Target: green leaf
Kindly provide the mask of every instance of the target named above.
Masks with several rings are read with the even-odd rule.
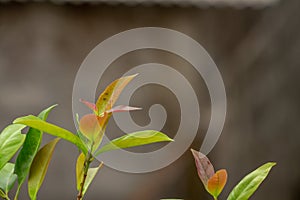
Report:
[[[32,115],[28,115],[28,116],[21,117],[16,119],[13,123],[16,124],[23,124],[28,126],[39,130],[61,138],[70,142],[74,144],[86,154],[87,153],[87,149],[78,136],[67,130],[52,124],[44,121],[37,117]]]
[[[26,138],[22,148],[19,153],[19,154],[16,160],[15,169],[15,173],[17,174],[18,178],[18,187],[17,192],[15,196],[15,200],[16,198],[17,200],[20,189],[28,174],[32,163],[35,156],[39,149],[42,138],[42,133],[39,129],[30,128],[27,134],[26,133]],[[46,120],[50,111],[55,107],[58,105],[54,105],[44,110],[40,113],[38,117],[42,120]]]
[[[83,189],[83,197],[86,192],[89,186],[92,182],[98,172],[101,167],[102,167],[103,163],[101,162],[99,166],[94,168],[89,168],[86,179]]]
[[[22,145],[25,139],[25,135],[21,134],[21,130],[26,127],[24,125],[15,124],[11,125],[10,125],[5,128],[0,135],[0,171],[4,166],[14,155]]]
[[[166,135],[158,131],[152,130],[146,130],[144,131],[140,131],[124,135],[111,141],[111,142],[105,145],[101,148],[95,153],[96,156],[104,152],[110,151],[111,150],[120,149],[144,145],[159,142],[170,141],[174,141]]]
[[[5,193],[0,187],[0,197],[2,197],[4,199],[8,199],[7,193],[6,195]]]
[[[229,195],[227,200],[248,200],[252,194],[256,191],[259,186],[267,176],[271,169],[277,163],[271,162],[270,162],[263,165],[243,178],[235,187]]]
[[[0,171],[0,188],[5,195],[7,196],[8,193],[12,188],[17,178],[17,176],[18,175],[14,174],[14,164],[12,163],[6,163],[6,164]]]
[[[60,138],[56,138],[47,144],[42,148],[39,150],[35,157],[31,166],[28,181],[28,191],[29,195],[32,200],[36,200],[37,193],[41,186],[44,179],[51,159],[56,145]]]
[[[81,153],[78,158],[77,160],[76,167],[76,173],[77,189],[79,192],[81,188],[81,184],[83,179],[84,173],[84,169],[85,155]],[[93,180],[100,168],[102,167],[103,163],[99,163],[101,164],[97,167],[95,168],[89,168],[88,171],[87,175],[83,189],[82,195],[84,196],[89,186]]]
[[[76,166],[76,182],[78,184],[76,184],[78,192],[80,189],[82,180],[84,172],[83,170],[84,168],[85,156],[82,152],[78,157],[77,159]]]

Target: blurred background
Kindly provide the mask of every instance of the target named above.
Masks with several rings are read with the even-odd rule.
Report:
[[[149,26],[170,28],[188,35],[203,45],[218,66],[226,87],[228,111],[223,132],[217,144],[208,156],[213,163],[216,169],[226,168],[229,175],[228,183],[219,199],[224,199],[236,183],[246,174],[267,161],[276,161],[277,165],[252,199],[294,200],[299,199],[300,183],[300,158],[299,154],[300,140],[300,128],[298,124],[300,109],[300,85],[299,81],[300,67],[300,0],[213,0],[176,1],[168,0],[120,1],[111,0],[94,2],[74,1],[33,2],[29,1],[16,2],[7,0],[0,3],[0,128],[2,129],[9,124],[17,117],[30,114],[38,114],[42,109],[55,103],[60,105],[49,115],[49,121],[75,132],[72,116],[72,90],[76,73],[85,57],[94,47],[107,38],[122,31],[134,28]],[[161,170],[145,174],[130,174],[116,171],[107,167],[102,168],[86,195],[86,199],[117,200],[155,200],[172,197],[190,200],[210,199],[198,177],[191,153],[187,151],[183,156],[171,165]],[[207,89],[200,75],[183,59],[171,53],[155,50],[139,50],[127,54],[117,59],[105,73],[105,77],[99,83],[99,93],[105,86],[131,68],[137,65],[150,62],[159,62],[170,66],[179,71],[189,80],[196,92],[200,104],[201,114],[200,128],[191,148],[199,149],[206,132],[210,117],[210,101]],[[78,154],[76,147],[62,140],[58,145],[38,198],[43,200],[58,199],[75,199],[77,194],[75,183],[75,164]],[[161,103],[166,109],[169,116],[163,130],[173,138],[180,122],[180,108],[172,93],[166,88],[150,85],[138,89],[131,99],[132,104],[144,107],[143,111],[132,113],[133,119],[140,125],[149,123],[148,109],[152,104]],[[121,134],[115,123],[110,121],[107,133]],[[25,184],[21,193],[21,200],[29,199]],[[45,134],[44,143],[53,138]],[[146,146],[148,150],[157,146]],[[132,149],[137,152],[142,149]]]

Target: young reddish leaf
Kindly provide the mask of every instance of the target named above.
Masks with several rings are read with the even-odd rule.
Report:
[[[93,114],[89,114],[84,116],[80,119],[79,126],[79,128],[80,132],[86,136],[88,138],[93,141],[95,137],[95,135],[99,134],[101,130],[100,121],[99,123],[99,118],[97,115]]]
[[[94,114],[89,114],[82,117],[79,123],[79,127],[80,133],[84,135],[89,141],[89,147],[93,153],[96,149],[97,149],[101,142],[103,137],[108,120],[108,118],[110,115],[111,114],[104,113],[104,115],[100,116],[98,116]]]
[[[128,106],[119,106],[112,108],[124,88],[136,75],[128,76],[116,80],[109,85],[99,97],[96,103],[96,105],[92,103],[82,100],[81,101],[91,109],[94,111],[94,115],[86,115],[80,120],[79,125],[80,134],[84,135],[80,137],[87,137],[88,141],[84,138],[80,138],[84,141],[86,141],[87,145],[91,150],[92,152],[96,150],[100,144],[107,124],[113,112],[121,112],[133,110],[138,110],[139,108],[132,107]]]
[[[216,199],[222,191],[227,181],[227,173],[225,169],[220,169],[222,170],[218,170],[208,181],[207,187],[207,191]]]
[[[98,115],[98,110],[95,104],[82,99],[80,99],[80,103],[81,102],[87,106],[89,108],[96,114]]]
[[[98,147],[98,146],[94,144],[98,144],[101,140],[105,131],[106,126],[110,117],[113,112],[122,112],[134,110],[140,110],[140,108],[127,106],[119,105],[101,114],[103,115],[90,114],[83,116],[79,122],[79,129],[81,134],[88,139],[91,144]]]
[[[141,110],[141,108],[128,106],[122,105],[118,105],[120,106],[117,106],[105,112],[109,113],[120,112],[132,111],[137,110]]]
[[[214,170],[213,166],[207,157],[203,154],[199,152],[192,149],[191,150],[195,160],[195,162],[197,169],[198,175],[203,184],[204,184],[205,188],[207,188],[208,181],[214,174]]]
[[[101,114],[111,109],[117,100],[120,94],[124,88],[137,74],[129,76],[126,76],[116,80],[109,85],[99,97],[96,103],[96,106],[98,110],[98,113]]]

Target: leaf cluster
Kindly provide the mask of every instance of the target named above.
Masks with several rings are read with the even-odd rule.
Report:
[[[218,170],[215,174],[213,166],[207,157],[203,154],[199,152],[192,149],[192,153],[194,157],[197,170],[199,177],[209,194],[215,199],[217,199],[219,195],[222,191],[227,181],[227,173],[225,169]],[[276,163],[272,162],[268,162],[247,175],[235,186],[228,196],[227,200],[248,200],[258,188],[265,179],[269,173],[271,169]]]
[[[36,200],[38,192],[43,182],[55,148],[60,139],[66,140],[77,146],[80,152],[76,165],[77,188],[78,192],[77,199],[81,200],[84,196],[90,184],[103,164],[102,162],[95,168],[90,167],[91,163],[96,160],[95,157],[102,153],[113,150],[121,149],[149,144],[157,142],[168,142],[173,140],[166,135],[158,131],[150,130],[138,131],[133,133],[129,133],[115,139],[99,148],[108,122],[114,112],[123,112],[137,110],[141,108],[120,105],[113,107],[123,89],[136,75],[119,78],[111,83],[101,94],[95,104],[84,100],[80,100],[93,111],[92,113],[85,115],[78,119],[79,127],[78,133],[75,134],[63,128],[46,121],[49,113],[56,105],[50,107],[42,111],[38,116],[30,115],[15,119],[13,123],[4,129],[0,135],[0,197],[9,200],[9,193],[16,181],[19,184],[14,199],[17,200],[21,187],[28,177],[28,193],[31,200]],[[43,133],[47,133],[57,137],[42,147],[40,147],[42,139]],[[20,150],[14,163],[10,162],[13,156]],[[22,131],[26,126],[30,127],[27,133],[23,135]]]

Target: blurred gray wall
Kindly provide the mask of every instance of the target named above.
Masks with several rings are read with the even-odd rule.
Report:
[[[298,152],[300,141],[300,129],[298,123],[300,111],[299,57],[300,53],[300,2],[296,0],[288,0],[274,6],[261,9],[237,9],[229,7],[213,8],[142,6],[129,7],[122,5],[117,6],[97,5],[56,5],[49,3],[16,3],[0,4],[0,125],[1,129],[12,122],[16,117],[29,114],[36,114],[42,109],[54,103],[60,104],[49,117],[49,121],[74,131],[71,106],[73,82],[77,71],[84,58],[98,43],[115,34],[128,29],[146,26],[160,26],[180,31],[195,39],[205,47],[216,63],[224,79],[228,98],[228,112],[225,127],[219,141],[209,156],[217,169],[226,168],[229,174],[229,181],[220,199],[224,199],[232,187],[247,173],[267,161],[274,161],[278,163],[269,177],[255,194],[253,199],[298,199],[300,176],[300,159]],[[150,200],[166,197],[180,197],[188,200],[209,199],[198,179],[190,151],[186,152],[177,162],[162,170],[147,174],[126,174],[105,167],[101,170],[88,193],[85,199],[133,200],[137,199]],[[209,97],[201,77],[194,75],[193,70],[187,63],[173,55],[162,52],[150,51],[136,52],[121,58],[112,65],[117,66],[124,65],[121,71],[108,69],[107,76],[101,83],[99,91],[112,80],[120,76],[124,70],[144,62],[159,61],[182,71],[190,80],[194,87],[199,89],[197,95],[200,101],[202,119],[198,135],[192,147],[198,149],[205,133],[210,115]],[[39,199],[76,199],[75,179],[75,163],[78,153],[77,148],[62,140],[57,148],[48,173],[39,195]],[[150,95],[141,100],[132,101],[146,108],[153,103],[160,102],[165,105],[171,117],[163,130],[171,135],[178,127],[178,114],[176,102],[170,103],[171,94],[161,88],[145,88],[147,93],[153,94],[161,90],[166,96]],[[24,185],[20,199],[29,199]],[[138,118],[133,113],[133,118],[143,124],[148,118]],[[111,121],[108,131],[112,132],[118,130]],[[138,92],[136,97],[142,97],[146,93]],[[53,137],[45,135],[45,143]],[[147,116],[147,109],[140,114]]]

